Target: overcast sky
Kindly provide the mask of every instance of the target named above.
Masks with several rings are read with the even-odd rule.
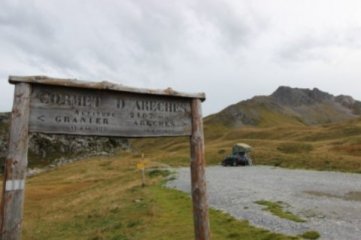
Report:
[[[106,80],[136,87],[161,89],[169,87],[185,92],[206,92],[207,98],[203,105],[204,116],[216,112],[231,104],[259,95],[269,95],[280,85],[307,88],[318,88],[333,94],[347,94],[361,101],[361,1],[355,0],[243,0],[183,0],[179,1],[159,0],[55,0],[51,1],[41,0],[0,0],[0,111],[10,111],[12,103],[13,87],[7,81],[9,75],[44,75],[63,78],[75,78],[83,80],[96,81]]]

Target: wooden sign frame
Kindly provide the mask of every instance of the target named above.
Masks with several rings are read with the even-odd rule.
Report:
[[[11,118],[9,145],[5,166],[3,181],[3,192],[0,213],[0,240],[20,240],[23,217],[24,194],[26,173],[28,162],[27,158],[28,148],[29,132],[37,132],[58,134],[134,137],[190,136],[191,159],[190,163],[191,171],[191,186],[195,235],[195,240],[210,240],[210,234],[205,175],[204,139],[201,104],[205,99],[205,93],[190,94],[175,91],[171,89],[161,90],[155,90],[132,88],[107,82],[86,82],[73,79],[59,79],[42,76],[28,76],[24,77],[10,76],[8,81],[15,86],[14,100]]]

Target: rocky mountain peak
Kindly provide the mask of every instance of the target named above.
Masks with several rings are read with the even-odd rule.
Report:
[[[312,105],[318,103],[331,100],[334,98],[331,94],[324,92],[316,88],[313,89],[293,88],[286,86],[280,86],[270,97],[279,104],[290,106]]]
[[[352,107],[356,102],[351,96],[344,95],[340,95],[336,97],[335,100],[340,103],[344,106],[348,107]]]
[[[209,122],[221,122],[225,125],[235,127],[246,125],[259,126],[274,126],[278,124],[303,124],[310,125],[339,122],[356,118],[361,117],[361,102],[353,99],[352,97],[344,95],[335,96],[316,88],[310,89],[298,88],[294,88],[286,86],[281,86],[269,96],[259,96],[232,105],[224,109],[220,112],[211,116],[206,120]]]

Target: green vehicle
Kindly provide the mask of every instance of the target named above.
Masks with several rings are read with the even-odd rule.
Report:
[[[244,166],[248,166],[252,165],[252,160],[249,155],[249,154],[251,151],[251,146],[247,145],[249,144],[241,143],[236,143],[232,148],[232,154],[224,159],[221,164],[224,166],[240,166],[238,165]]]

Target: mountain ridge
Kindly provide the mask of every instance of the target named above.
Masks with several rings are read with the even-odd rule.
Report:
[[[256,96],[250,99],[238,102],[227,107],[215,114],[209,116],[204,120],[209,123],[220,123],[227,126],[238,127],[243,125],[258,126],[269,126],[282,124],[303,125],[313,125],[338,122],[353,119],[361,116],[361,102],[354,99],[350,96],[344,95],[335,96],[329,93],[322,91],[317,88],[310,89],[304,88],[294,88],[286,86],[279,86],[270,96]]]

